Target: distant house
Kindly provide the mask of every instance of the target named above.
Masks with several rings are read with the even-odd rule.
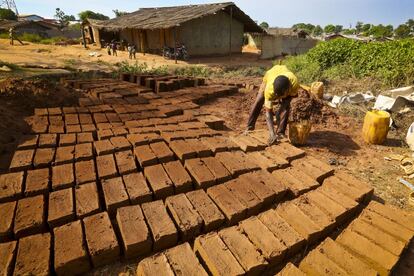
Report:
[[[18,21],[43,21],[44,19],[44,18],[35,14],[29,14],[25,15],[19,15],[18,17]]]
[[[292,28],[269,28],[266,34],[256,38],[261,40],[261,59],[268,59],[273,58],[278,56],[291,55],[296,55],[305,53],[318,44],[316,39],[310,38],[308,33],[303,30]]]
[[[94,21],[88,20],[83,24],[86,38],[90,42],[102,45],[113,40],[136,44],[138,51],[143,52],[161,53],[164,46],[173,47],[180,44],[185,44],[190,55],[194,56],[225,55],[230,53],[241,53],[243,44],[244,33],[264,33],[263,29],[232,2],[224,3],[168,7],[152,8],[143,8],[137,11],[106,21]]]
[[[325,34],[323,38],[324,41],[327,41],[339,38],[344,38],[353,40],[358,41],[368,42],[372,40],[370,37],[364,37],[353,34],[354,35],[347,35],[339,33],[336,34],[334,33],[330,34]]]
[[[19,34],[27,33],[32,34],[36,34],[42,37],[47,38],[58,35],[59,30],[57,26],[53,24],[48,23],[41,21],[18,21],[4,20],[0,20],[0,32],[8,32],[10,28],[14,28],[16,33]]]

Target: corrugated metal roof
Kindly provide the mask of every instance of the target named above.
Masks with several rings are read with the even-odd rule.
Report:
[[[143,8],[137,11],[112,19],[94,24],[99,27],[111,30],[128,29],[164,29],[178,26],[185,22],[205,16],[214,14],[221,11],[229,13],[232,8],[234,18],[244,24],[245,28],[245,32],[264,32],[264,30],[259,26],[247,15],[232,2],[228,2],[224,3],[209,4],[197,5],[178,6],[170,7],[148,8]]]

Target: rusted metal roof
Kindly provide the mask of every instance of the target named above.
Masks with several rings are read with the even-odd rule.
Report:
[[[0,30],[9,30],[10,28],[14,28],[18,29],[19,28],[28,26],[33,25],[39,25],[47,29],[57,29],[57,26],[53,24],[47,22],[41,21],[22,21],[4,20],[0,20]]]
[[[171,7],[147,8],[143,8],[137,11],[112,19],[94,24],[99,27],[110,30],[131,29],[165,29],[181,25],[182,24],[191,20],[214,14],[220,11],[223,11],[230,14],[231,10],[234,18],[244,24],[244,31],[247,32],[261,33],[265,31],[259,26],[247,15],[232,2],[227,2],[225,3],[208,4],[198,5],[177,6]]]

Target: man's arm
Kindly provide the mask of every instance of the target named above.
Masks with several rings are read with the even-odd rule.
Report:
[[[265,103],[265,108],[266,120],[269,132],[269,136],[268,143],[269,145],[273,144],[276,140],[277,139],[276,136],[274,129],[274,123],[273,119],[274,117],[273,110],[272,106],[270,106]]]

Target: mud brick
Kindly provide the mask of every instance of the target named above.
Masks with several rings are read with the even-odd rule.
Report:
[[[61,116],[49,116],[48,119],[49,119],[49,123],[50,125],[63,126],[64,124],[63,117]]]
[[[56,149],[56,153],[55,160],[54,164],[57,165],[65,164],[74,162],[75,158],[75,146],[65,146],[63,147],[59,147]]]
[[[166,172],[161,164],[147,167],[144,168],[144,174],[150,185],[151,189],[154,193],[155,199],[163,199],[169,196],[174,194],[174,185]]]
[[[217,154],[216,155],[216,156],[219,160],[228,170],[232,175],[236,176],[245,173],[260,169],[258,165],[253,163],[246,158],[246,154],[240,151],[237,151],[233,152],[221,152]]]
[[[306,274],[296,267],[296,266],[289,262],[280,272],[275,275],[278,276],[306,276]]]
[[[305,214],[302,212],[300,208],[295,205],[291,203],[285,203],[278,206],[276,210],[277,214],[281,217],[299,233],[303,237],[310,243],[312,243],[319,239],[323,230]]]
[[[372,242],[368,239],[352,231],[347,229],[339,235],[336,241],[343,246],[353,254],[357,256],[361,260],[367,263],[381,275],[389,275],[392,270],[398,261],[398,257]]]
[[[146,258],[139,262],[136,272],[137,276],[145,276],[158,275],[173,276],[175,275],[166,257],[163,253],[159,253],[147,258]]]
[[[38,148],[36,151],[33,163],[35,168],[40,167],[45,167],[51,165],[54,159],[55,151],[55,149],[53,148]]]
[[[10,167],[9,167],[11,171],[19,171],[29,169],[32,165],[32,163],[35,151],[32,149],[28,149],[30,150],[21,150],[15,151],[15,152],[11,161]]]
[[[183,161],[189,159],[197,157],[197,153],[186,141],[182,140],[177,140],[169,143],[171,149],[172,149],[179,159]]]
[[[79,114],[79,120],[80,124],[84,125],[89,124],[93,124],[93,122],[92,118],[90,114]]]
[[[48,114],[51,115],[61,115],[62,113],[62,112],[61,108],[57,107],[55,108],[48,108]]]
[[[74,125],[79,124],[79,119],[78,114],[66,114],[65,117],[65,124],[68,125]]]
[[[289,163],[287,160],[280,157],[276,155],[271,155],[269,154],[265,151],[258,151],[256,152],[252,152],[247,155],[252,162],[256,162],[262,169],[271,172],[278,169],[283,169],[289,167]]]
[[[214,154],[221,152],[236,150],[240,150],[239,146],[229,139],[225,137],[203,137],[205,138],[201,138],[201,142],[211,149]]]
[[[93,116],[94,120],[96,124],[101,123],[107,123],[108,121],[108,120],[104,113],[94,113]]]
[[[129,205],[129,199],[121,177],[109,179],[102,181],[102,188],[104,196],[105,201],[105,205],[108,212],[111,215],[115,214],[117,209],[125,206]]]
[[[135,157],[132,151],[127,151],[115,152],[115,158],[119,174],[123,175],[135,172],[137,171],[137,167],[135,161]]]
[[[266,144],[260,142],[251,137],[243,135],[242,135],[235,137],[231,137],[232,141],[238,145],[241,149],[242,151],[246,152],[250,152],[255,151],[262,150],[266,148]]]
[[[101,129],[97,131],[98,140],[101,140],[108,139],[114,136],[112,130],[108,129]]]
[[[320,183],[321,183],[328,177],[333,175],[334,171],[329,165],[322,162],[313,157],[309,156],[306,156],[306,157],[296,160],[292,162],[292,165],[303,171],[306,175],[307,174],[316,180]]]
[[[75,215],[73,193],[72,188],[68,188],[70,189],[66,189],[50,193],[49,198],[48,223],[51,229],[52,228],[63,225],[67,223],[75,220]]]
[[[225,186],[224,184],[212,187],[207,190],[207,193],[223,213],[225,216],[229,224],[234,224],[240,221],[245,218],[247,213],[247,209],[244,204],[239,201],[236,196],[231,193]]]
[[[148,186],[146,181],[142,173],[132,173],[134,174],[125,175],[124,174],[123,179],[131,204],[139,204],[151,201],[152,199],[152,193]]]
[[[336,172],[334,177],[338,177],[341,180],[347,183],[347,185],[357,189],[363,195],[362,197],[362,201],[364,202],[368,202],[371,200],[374,190],[373,188],[370,184],[362,182],[349,174],[342,172]]]
[[[38,116],[46,116],[48,115],[48,111],[47,108],[35,108],[34,110],[34,114]]]
[[[47,133],[49,128],[49,126],[46,121],[46,123],[38,122],[36,122],[31,125],[31,133],[37,134],[42,133]]]
[[[190,173],[195,182],[199,188],[203,188],[204,189],[210,187],[216,183],[216,181],[215,177],[211,172],[206,165],[201,159],[197,158],[195,159],[190,159],[185,161],[185,166]]]
[[[128,135],[129,131],[128,133],[128,130],[122,127],[115,127],[117,128],[113,128],[112,130],[114,134],[114,136],[124,136]]]
[[[144,146],[139,146],[134,149],[134,153],[141,167],[144,167],[153,165],[157,164],[158,160],[154,153],[152,152],[151,148],[147,145],[142,145]]]
[[[24,172],[18,172],[16,173],[12,173],[4,174],[0,175],[0,203],[3,202],[10,201],[18,199],[22,197],[23,190]]]
[[[80,144],[85,143],[89,143],[94,142],[94,139],[92,133],[88,132],[84,133],[83,131],[82,133],[78,133],[76,134],[77,136],[77,143]]]
[[[82,132],[95,132],[96,130],[96,129],[95,125],[91,124],[82,124],[81,127]]]
[[[83,144],[79,144],[75,145],[75,160],[78,161],[84,161],[89,160],[93,158],[92,143],[85,143]]]
[[[81,185],[75,188],[75,192],[76,204],[75,202],[76,210],[76,214],[77,218],[81,218],[95,214],[100,212],[99,199],[96,183],[94,182]]]
[[[136,146],[147,145],[150,143],[154,143],[163,141],[162,137],[159,134],[155,133],[149,133],[145,134],[131,134],[127,135],[127,138],[131,144],[135,147]]]
[[[359,219],[355,219],[347,228],[370,240],[381,247],[385,249],[391,253],[396,256],[400,256],[404,250],[407,244],[381,230],[373,225],[369,224],[363,220]]]
[[[350,275],[378,275],[377,272],[364,262],[352,254],[339,244],[334,241],[328,237],[328,238],[319,245],[315,250],[324,255],[334,262],[343,269]]]
[[[88,272],[91,268],[85,245],[81,221],[76,221],[54,229],[54,267],[57,275],[79,275]]]
[[[318,182],[312,177],[303,172],[300,167],[291,167],[281,170],[277,170],[272,173],[272,177],[277,181],[289,189],[292,194],[296,197],[300,195],[316,188],[320,186],[319,182]]]
[[[75,180],[73,168],[73,164],[72,163],[57,166],[52,167],[52,190],[56,191],[57,190],[65,189],[74,186]]]
[[[71,146],[76,144],[76,134],[60,134],[59,137],[59,145],[60,147],[65,146]]]
[[[194,246],[194,250],[200,257],[212,275],[244,275],[245,271],[244,270],[228,248],[225,244],[220,238],[217,233],[211,233],[198,237],[195,241]]]
[[[97,166],[98,177],[101,179],[106,179],[111,178],[117,176],[117,171],[115,162],[114,157],[111,153],[107,155],[97,156],[96,160]]]
[[[22,150],[31,149],[35,149],[37,145],[39,137],[38,135],[24,135],[19,141],[18,146],[17,144],[17,149]]]
[[[43,168],[45,169],[40,169],[28,171],[27,172],[25,188],[25,195],[28,196],[32,196],[47,193],[49,188],[49,169],[47,168]]]
[[[192,190],[193,186],[192,184],[192,180],[190,176],[180,162],[181,161],[172,161],[174,162],[170,162],[163,164],[163,166],[169,177],[172,181],[174,185],[175,191],[176,194],[188,192],[188,191]]]
[[[152,240],[150,236],[149,230],[146,224],[145,219],[140,206],[136,205],[137,206],[130,206],[121,208],[117,210],[116,220],[119,228],[123,243],[122,243],[124,251],[126,258],[135,258],[139,256],[145,255],[150,253],[152,248]]]
[[[357,207],[359,206],[357,202],[348,197],[334,188],[327,185],[322,185],[322,186],[318,188],[318,191],[322,193],[342,206],[351,214],[355,211],[356,211]]]
[[[152,143],[149,145],[154,154],[156,155],[159,162],[160,163],[166,163],[174,160],[174,154],[169,148],[165,142],[159,142],[155,143]]]
[[[129,142],[125,137],[120,136],[118,137],[114,137],[110,138],[110,141],[113,146],[115,150],[115,151],[119,151],[128,150],[132,149],[132,146]]]
[[[14,271],[14,275],[50,275],[51,273],[50,269],[51,257],[51,236],[48,232],[44,234],[39,234],[23,238],[19,240],[15,267]]]
[[[203,190],[196,190],[198,191],[193,191],[186,194],[186,196],[203,220],[204,224],[203,229],[204,232],[209,232],[213,230],[217,229],[223,224],[225,220],[224,216],[219,209],[210,198]]]
[[[335,275],[348,275],[344,269],[343,269],[325,255],[320,252],[316,250],[313,250],[303,259],[299,266],[300,269],[308,275],[324,275],[328,274]]]
[[[82,131],[81,129],[81,125],[67,125],[66,128],[66,132],[69,133],[78,133]]]
[[[259,213],[261,208],[263,207],[263,203],[255,194],[251,188],[242,181],[235,179],[224,184],[226,188],[230,191],[230,193],[234,196],[246,207],[247,211],[247,215],[250,216]]]
[[[201,159],[202,161],[208,168],[214,176],[217,183],[221,183],[231,179],[231,176],[229,172],[216,158],[212,157],[209,157]]]
[[[178,238],[177,230],[172,220],[169,216],[167,212],[166,208],[161,200],[142,204],[141,206],[147,222],[151,231],[154,242],[153,249],[155,251],[159,251],[173,246],[177,244]]]
[[[0,204],[0,216],[1,220],[0,221],[0,240],[4,241],[8,238],[12,237],[13,227],[12,229],[13,223],[14,215],[17,202],[13,200],[13,202],[4,203]],[[0,270],[1,272],[1,268],[0,266]]]
[[[17,247],[17,242],[15,241],[11,241],[4,243],[0,243],[0,257],[1,255],[0,262],[0,275],[4,275],[4,276],[8,275],[12,275],[13,270],[14,266],[14,260],[16,255]]]
[[[112,263],[119,259],[120,253],[120,249],[116,237],[115,233],[112,226],[107,212],[103,212],[84,218],[83,220],[85,227],[85,235],[90,256],[94,267],[97,267]]]
[[[98,141],[95,141],[93,144],[95,152],[98,156],[114,153],[115,151],[115,149],[111,142],[108,140],[102,140]]]
[[[248,275],[260,275],[264,270],[268,263],[249,240],[246,236],[241,233],[237,227],[230,227],[222,230],[218,233],[220,237],[244,269]]]
[[[57,125],[50,125],[49,128],[49,133],[54,134],[61,134],[65,133],[65,128],[63,124],[59,124]]]
[[[202,116],[198,117],[198,120],[202,122],[206,125],[212,129],[217,130],[223,130],[225,121],[224,120],[212,115],[208,115],[206,116]]]
[[[201,142],[200,140],[196,139],[186,139],[185,141],[195,152],[196,150],[197,155],[199,158],[212,156],[213,154],[213,153],[209,147],[208,147],[202,143]]]
[[[45,204],[43,195],[33,197],[25,198],[18,201],[16,211],[14,223],[14,233],[17,239],[26,236],[36,234],[42,232],[44,229],[45,213],[44,206]]]
[[[237,181],[243,182],[246,187],[250,190],[254,192],[257,197],[262,201],[264,206],[268,206],[273,203],[281,199],[285,193],[286,190],[282,187],[278,187],[277,191],[276,191],[269,187],[271,185],[266,185],[266,182],[271,182],[270,174],[268,179],[262,179],[261,174],[255,173],[251,173],[240,176]]]
[[[277,238],[287,247],[287,253],[292,256],[300,251],[304,246],[306,242],[305,238],[301,235],[290,225],[281,217],[277,213],[274,209],[261,213],[258,218],[274,235]]]
[[[181,240],[186,241],[190,240],[200,234],[203,220],[202,219],[189,201],[183,193],[178,195],[169,197],[164,201],[174,221],[178,228]]]
[[[371,201],[368,205],[367,208],[371,211],[381,215],[388,219],[405,227],[413,231],[414,231],[414,217],[407,212],[402,210],[403,209],[398,209],[390,205],[384,205],[375,201]]]
[[[266,151],[273,155],[276,155],[281,157],[291,162],[298,159],[305,157],[306,155],[305,151],[294,146],[289,143],[279,143],[281,144],[271,146],[266,149]]]
[[[321,235],[325,236],[332,229],[334,225],[335,220],[334,219],[330,217],[319,208],[315,205],[313,203],[309,202],[305,196],[303,196],[298,198],[291,202],[291,203],[295,205],[319,227],[322,231]]]
[[[413,231],[412,231],[405,227],[401,227],[399,224],[395,223],[388,219],[374,212],[368,210],[364,210],[360,217],[362,219],[366,222],[375,226],[383,231],[407,244],[412,240],[413,236]]]
[[[78,184],[78,185],[90,182],[94,182],[96,179],[95,169],[95,165],[93,160],[88,160],[90,161],[84,161],[76,162],[75,165],[75,170],[76,184]]]
[[[195,254],[188,243],[185,243],[172,248],[164,252],[164,253],[176,274],[187,275],[201,275],[206,276],[208,275],[200,263]]]
[[[349,218],[350,216],[350,211],[345,208],[341,205],[330,198],[318,190],[315,190],[304,195],[304,199],[305,198],[312,204],[316,206],[320,209],[330,217],[340,223]]]

